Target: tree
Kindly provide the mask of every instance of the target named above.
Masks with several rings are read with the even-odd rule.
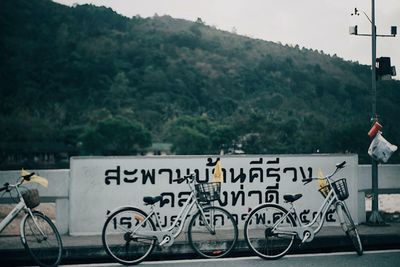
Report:
[[[232,127],[215,123],[212,125],[210,133],[211,144],[211,148],[214,153],[220,153],[221,150],[224,150],[226,152],[232,149],[234,149],[234,145],[237,137],[235,132]]]
[[[210,153],[211,146],[212,142],[209,136],[210,128],[210,123],[209,119],[205,116],[182,116],[173,120],[168,123],[168,139],[173,145],[172,150],[177,154],[205,154]]]
[[[211,142],[208,136],[204,134],[193,128],[185,126],[186,127],[181,127],[173,139],[173,150],[176,154],[195,155],[209,154],[209,149]]]
[[[84,154],[97,155],[134,155],[141,151],[144,148],[148,147],[151,143],[151,135],[142,125],[135,121],[130,121],[123,117],[119,117],[108,118],[100,121],[93,127],[88,127],[81,136],[82,148]]]
[[[116,103],[115,104],[117,109],[120,109],[124,100],[126,100],[129,96],[129,80],[124,72],[119,72],[114,78],[114,80],[110,88],[110,91],[112,102]]]

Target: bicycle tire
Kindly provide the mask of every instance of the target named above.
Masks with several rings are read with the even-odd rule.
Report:
[[[343,224],[341,221],[341,225],[343,230],[349,238],[351,241],[356,251],[359,256],[363,255],[363,250],[361,240],[358,231],[350,214],[347,208],[344,203],[338,204],[338,205],[336,209],[338,213],[341,212],[343,216],[342,217],[344,220]],[[340,207],[339,209],[337,208]]]
[[[255,254],[264,259],[278,259],[287,254],[293,245],[295,237],[294,235],[278,235],[273,233],[272,228],[274,225],[274,220],[280,218],[279,214],[285,214],[289,212],[278,204],[266,203],[260,205],[251,211],[245,222],[244,231],[244,235],[248,246]],[[291,214],[289,214],[288,219],[283,221],[285,227],[295,227],[296,223]]]
[[[27,252],[39,266],[48,267],[58,266],[62,258],[63,249],[62,240],[56,227],[49,217],[38,211],[32,211],[32,216],[28,213],[23,219],[21,223],[21,240]]]
[[[126,207],[116,211],[107,218],[104,224],[102,232],[102,240],[103,246],[108,254],[117,262],[126,265],[133,265],[141,262],[150,255],[154,248],[156,240],[154,239],[151,240],[147,239],[134,238],[130,236],[130,230],[135,226],[143,219],[147,217],[146,213],[139,209],[134,207]],[[152,231],[156,230],[155,226],[150,217],[147,222],[143,224],[143,229]],[[132,218],[137,222],[132,223]]]
[[[205,219],[200,209],[191,219],[188,229],[188,239],[191,246],[196,253],[201,256],[207,258],[219,258],[228,255],[234,247],[238,238],[238,229],[237,224],[232,215],[226,210],[220,207],[209,206],[202,209],[206,217]],[[214,223],[211,225],[213,232],[211,232],[203,222],[208,220],[208,223]]]

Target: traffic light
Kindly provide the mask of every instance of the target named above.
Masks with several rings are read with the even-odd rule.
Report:
[[[391,78],[391,76],[396,76],[396,71],[395,66],[391,66],[390,57],[381,57],[376,59],[376,75],[377,79],[386,80],[390,80]]]
[[[391,32],[392,36],[396,36],[397,32],[397,27],[395,26],[391,26]]]

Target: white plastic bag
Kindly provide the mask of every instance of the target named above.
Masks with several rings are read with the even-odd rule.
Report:
[[[372,141],[368,150],[368,154],[374,159],[386,163],[393,153],[397,150],[397,146],[390,143],[382,136],[381,132],[378,132]]]

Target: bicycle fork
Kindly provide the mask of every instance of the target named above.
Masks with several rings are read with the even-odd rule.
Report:
[[[33,222],[34,226],[30,225],[32,224],[29,224],[29,227],[31,231],[36,238],[37,242],[41,242],[45,240],[47,240],[48,237],[47,236],[41,228],[38,223],[30,208],[26,208],[26,214],[22,220],[21,221],[20,228],[20,232],[23,233],[24,222],[29,219],[27,218],[30,216]],[[21,234],[21,236],[22,241],[25,245],[26,241],[25,236],[23,238]],[[35,229],[33,229],[33,227],[37,228]]]
[[[213,212],[210,212],[210,216],[209,217],[210,223],[209,223],[203,210],[202,207],[198,207],[198,210],[199,208],[201,215],[202,220],[203,218],[203,222],[209,232],[213,235],[215,235],[215,227],[213,223],[214,219],[214,215]]]
[[[349,215],[349,211],[345,203],[343,202],[339,202],[339,200],[336,204],[336,211],[340,224],[340,225],[345,233],[346,233],[351,229],[348,229],[348,224],[347,226],[346,220],[344,217],[344,212],[348,213]]]

